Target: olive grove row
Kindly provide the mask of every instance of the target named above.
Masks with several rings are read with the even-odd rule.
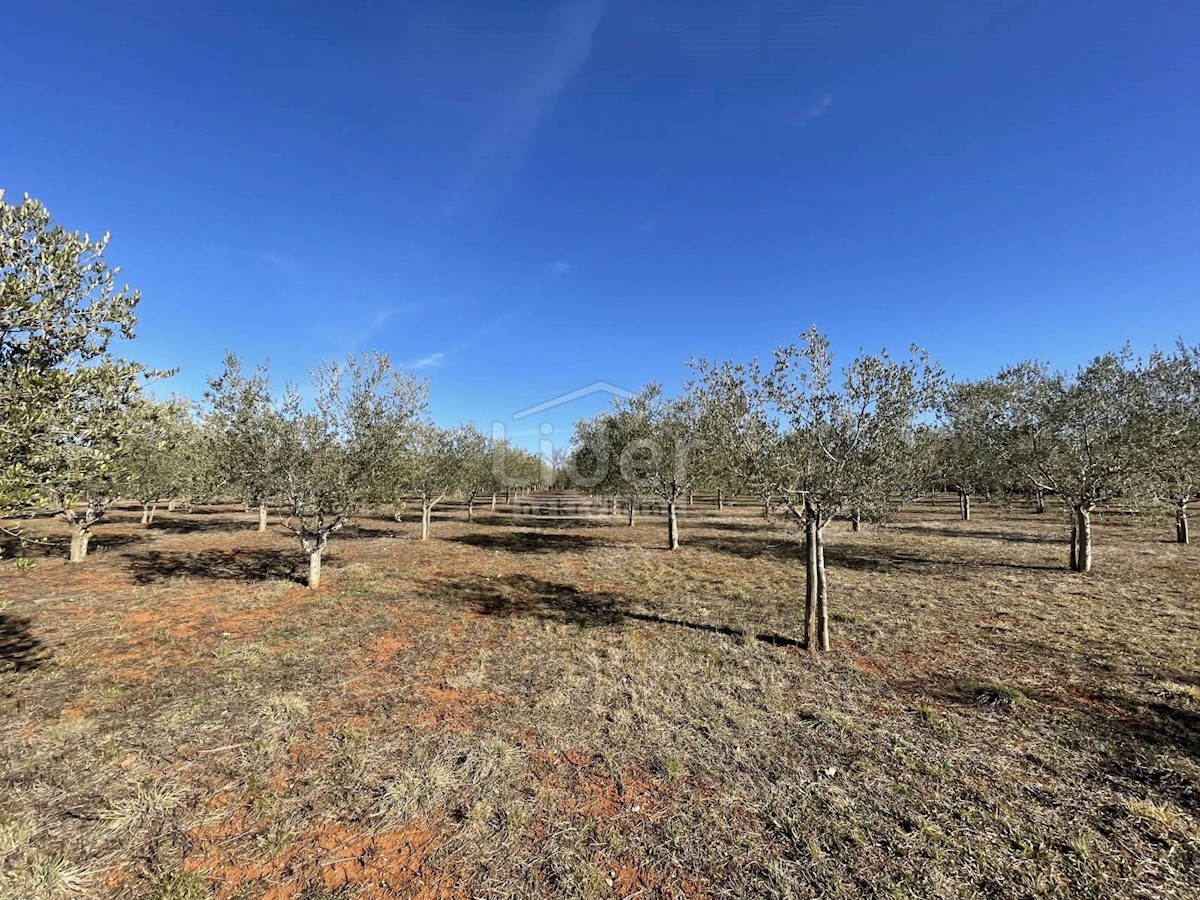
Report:
[[[792,518],[803,532],[806,564],[806,636],[814,649],[828,648],[828,591],[824,560],[825,527],[837,516],[858,523],[885,520],[904,500],[934,489],[956,491],[964,519],[979,492],[1027,492],[1040,512],[1049,499],[1066,511],[1070,568],[1086,573],[1092,565],[1091,514],[1104,503],[1173,509],[1177,541],[1188,541],[1188,509],[1200,490],[1200,349],[1183,343],[1138,359],[1127,350],[1108,353],[1067,374],[1029,360],[974,382],[948,379],[925,352],[862,354],[838,367],[826,338],[813,328],[764,363],[694,361],[689,382],[673,397],[655,383],[576,427],[570,451],[550,462],[468,425],[440,428],[428,416],[426,384],[398,370],[384,353],[367,353],[316,369],[307,399],[295,384],[274,390],[265,365],[247,370],[232,352],[198,401],[154,399],[144,384],[168,376],[116,356],[114,340],[132,338],[139,294],[118,284],[105,256],[108,240],[66,231],[35,199],[8,205],[0,194],[0,514],[16,534],[18,521],[36,514],[62,517],[70,530],[70,560],[83,560],[93,528],[120,497],[139,501],[149,523],[159,503],[185,498],[235,498],[259,510],[261,530],[274,509],[309,557],[311,586],[319,585],[321,556],[330,538],[361,510],[389,507],[399,516],[409,502],[420,502],[422,538],[428,538],[432,508],[449,495],[463,497],[470,517],[479,497],[533,485],[569,487],[607,498],[626,498],[631,525],[639,497],[656,496],[666,503],[667,547],[680,547],[678,505],[697,488],[754,495]]]

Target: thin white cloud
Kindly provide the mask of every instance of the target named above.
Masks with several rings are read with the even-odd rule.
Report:
[[[368,325],[349,340],[349,349],[353,351],[384,328],[388,322],[398,315],[405,313],[417,308],[417,304],[410,303],[386,308],[378,312]]]
[[[552,113],[565,88],[583,67],[591,53],[592,41],[604,10],[604,0],[573,0],[556,13],[543,48],[526,78],[500,98],[497,112],[476,152],[473,164],[443,205],[442,213],[450,219],[462,214],[474,201],[476,195],[484,194],[484,200],[493,203],[519,171],[540,127]]]
[[[832,93],[824,93],[815,101],[809,105],[792,119],[792,126],[800,130],[813,121],[824,115],[830,107],[834,99]]]
[[[274,267],[282,273],[290,278],[294,278],[298,277],[300,267],[297,261],[292,258],[278,253],[274,251],[265,251],[258,254],[260,259]]]
[[[571,263],[561,260],[557,260],[549,264],[550,269],[556,274],[563,275],[573,270],[576,267]]]
[[[440,366],[445,359],[446,353],[438,351],[430,354],[420,359],[405,364],[401,367],[406,370],[417,370],[436,367]]]

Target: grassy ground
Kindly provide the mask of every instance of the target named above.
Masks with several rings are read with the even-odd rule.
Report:
[[[333,541],[321,590],[301,587],[302,562],[290,535],[250,531],[254,517],[225,507],[167,514],[145,529],[128,512],[98,529],[94,555],[78,567],[43,558],[32,570],[0,569],[0,897],[300,898],[977,896],[1200,896],[1200,548],[1169,544],[1170,526],[1103,519],[1097,525],[1097,568],[1089,577],[1067,573],[1060,520],[980,505],[972,522],[957,522],[954,501],[909,508],[894,526],[828,535],[835,652],[817,660],[799,646],[803,568],[793,536],[748,508],[686,518],[680,552],[665,552],[663,522],[516,520],[484,511],[477,522],[437,521],[432,542],[414,541],[417,525],[371,519]]]

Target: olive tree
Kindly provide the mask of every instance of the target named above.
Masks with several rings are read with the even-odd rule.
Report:
[[[315,588],[320,585],[322,556],[329,540],[361,507],[378,501],[385,487],[384,474],[411,434],[415,418],[425,409],[426,385],[395,370],[386,354],[376,353],[350,358],[343,364],[326,364],[313,373],[314,403],[306,406],[297,388],[290,384],[278,408],[279,437],[278,480],[285,511],[283,525],[296,536],[309,559],[308,587]]]
[[[461,464],[460,479],[460,487],[464,494],[468,522],[473,522],[475,504],[481,494],[490,493],[494,500],[497,477],[493,464],[493,453],[492,440],[473,424],[464,424],[457,430],[458,456]]]
[[[1069,519],[1070,541],[1068,564],[1073,571],[1088,572],[1093,564],[1091,513],[1103,502],[1130,493],[1142,454],[1138,444],[1145,439],[1145,409],[1138,374],[1128,350],[1098,356],[1072,374],[1050,371],[1046,364],[1030,361],[1006,368],[981,385],[982,402],[986,405],[987,437],[992,447],[1037,490],[1058,497]]]
[[[931,434],[934,469],[941,484],[954,490],[958,495],[961,520],[969,521],[971,517],[971,498],[978,491],[994,482],[998,463],[987,438],[987,420],[986,389],[970,382],[956,382],[948,386],[942,397],[938,410],[943,426]]]
[[[204,465],[198,430],[187,404],[177,398],[163,402],[147,402],[140,426],[132,429],[121,463],[121,494],[137,501],[142,505],[141,525],[152,524],[159,503],[187,492],[197,468]]]
[[[0,518],[23,515],[32,508],[44,507],[64,518],[72,528],[71,560],[83,560],[92,528],[115,499],[115,467],[128,435],[123,421],[140,398],[141,379],[150,374],[141,365],[120,359],[111,350],[113,340],[133,338],[139,293],[116,283],[120,270],[107,262],[108,234],[96,240],[55,223],[43,204],[26,196],[20,204],[9,204],[0,190]]]
[[[775,349],[771,367],[699,364],[707,383],[721,386],[731,431],[725,439],[734,448],[727,458],[744,467],[746,477],[760,482],[779,498],[804,533],[806,601],[805,606],[805,639],[811,651],[826,651],[830,648],[827,576],[824,557],[824,529],[833,518],[850,510],[884,508],[912,472],[909,462],[920,415],[933,406],[941,375],[925,353],[913,349],[910,359],[895,359],[885,351],[875,355],[861,354],[840,372],[835,369],[828,339],[814,328],[806,332],[799,343]]]
[[[154,425],[155,409],[142,397],[138,383],[128,381],[121,371],[98,369],[91,381],[77,384],[77,391],[58,405],[58,412],[63,418],[63,429],[56,440],[47,440],[40,449],[42,476],[40,506],[66,522],[70,531],[69,561],[80,562],[86,558],[94,527],[121,497],[127,486],[125,476],[130,452],[147,438],[142,435]]]
[[[642,477],[640,455],[643,451],[641,425],[632,410],[619,408],[614,402],[614,409],[577,422],[573,431],[571,448],[562,466],[564,476],[574,487],[596,495],[612,498],[610,510],[615,513],[615,497],[623,497],[627,504],[627,523],[631,528],[635,523],[638,504],[649,492],[648,482]]]
[[[463,489],[466,479],[468,446],[476,430],[469,426],[447,429],[428,421],[418,422],[413,434],[413,439],[406,453],[401,458],[401,468],[393,483],[397,495],[415,495],[421,503],[421,541],[429,540],[432,512],[434,507],[451,495]]]
[[[573,440],[572,477],[596,487],[628,495],[630,506],[629,523],[633,524],[637,497],[647,495],[657,496],[666,503],[668,549],[679,549],[678,505],[691,489],[697,473],[693,461],[700,410],[692,393],[686,393],[674,398],[666,397],[660,384],[652,383],[633,396],[614,398],[612,411],[579,423]]]
[[[1200,501],[1200,345],[1190,347],[1180,339],[1173,354],[1155,350],[1139,371],[1139,380],[1144,396],[1142,458],[1139,468],[1149,494],[1172,509],[1174,514],[1176,541],[1182,544],[1189,543],[1189,511],[1191,504]]]
[[[209,436],[212,464],[217,484],[258,511],[258,532],[267,531],[269,504],[281,489],[278,453],[282,425],[272,397],[266,363],[260,364],[251,371],[244,371],[241,358],[233,352],[226,352],[222,374],[209,378],[204,398],[207,409],[206,429]]]

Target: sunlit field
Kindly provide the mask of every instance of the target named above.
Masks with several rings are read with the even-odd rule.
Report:
[[[961,522],[953,495],[908,505],[892,525],[827,528],[833,651],[817,657],[803,647],[804,564],[798,535],[746,497],[719,513],[708,496],[681,511],[681,550],[666,552],[663,518],[643,514],[632,528],[598,504],[590,517],[525,516],[532,506],[481,505],[469,525],[461,508],[437,509],[431,541],[419,542],[417,517],[364,516],[330,541],[321,588],[309,591],[294,537],[279,530],[256,533],[257,514],[231,505],[162,512],[149,528],[127,507],[98,526],[87,561],[68,566],[59,550],[27,550],[35,565],[0,567],[0,894],[6,897],[299,898],[982,896],[1200,896],[1200,550],[1175,543],[1170,520],[1096,513],[1094,571],[1067,572],[1065,517],[977,500],[973,520]],[[37,520],[28,533],[61,536],[61,523]]]

